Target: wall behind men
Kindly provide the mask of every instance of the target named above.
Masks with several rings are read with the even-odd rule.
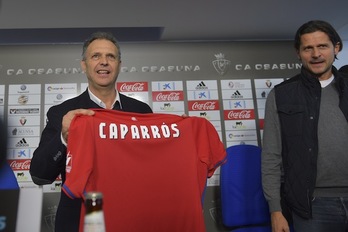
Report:
[[[347,65],[348,63],[348,41],[343,41],[343,47],[342,51],[338,54],[338,60],[335,61],[334,65],[338,68],[339,68],[344,65]]]
[[[242,143],[261,145],[265,102],[268,93],[275,85],[296,74],[300,71],[301,66],[291,42],[199,42],[195,43],[121,43],[122,65],[117,87],[123,93],[148,103],[155,112],[205,117],[214,125],[226,147]],[[86,78],[80,67],[82,44],[67,44],[65,45],[36,45],[0,46],[0,115],[7,124],[9,141],[6,155],[21,187],[37,187],[32,183],[29,173],[30,160],[39,142],[41,132],[45,125],[46,113],[49,108],[79,94],[86,89]],[[207,231],[224,231],[219,216],[219,169],[209,181],[204,205]],[[61,184],[59,177],[55,183],[43,187],[44,198],[42,231],[51,231]],[[338,68],[348,62],[346,49],[336,62]]]

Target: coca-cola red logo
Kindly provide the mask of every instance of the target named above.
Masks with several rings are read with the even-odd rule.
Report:
[[[13,169],[11,170],[29,170],[31,161],[30,159],[25,159],[27,160],[8,160],[9,163],[11,168]]]
[[[178,92],[172,91],[166,91],[162,92],[153,92],[153,100],[158,102],[167,101],[179,101],[183,100],[183,96],[182,92],[176,91]]]
[[[252,109],[244,109],[242,110],[237,110],[225,111],[225,120],[246,120],[255,119],[254,112],[254,110]]]
[[[118,83],[118,88],[120,92],[140,92],[147,91],[147,83],[143,82],[124,82],[122,83]]]
[[[259,119],[259,126],[261,130],[264,129],[264,119]]]
[[[205,111],[218,110],[219,108],[219,106],[218,101],[213,100],[211,101],[200,101],[190,102],[190,109],[193,111]]]

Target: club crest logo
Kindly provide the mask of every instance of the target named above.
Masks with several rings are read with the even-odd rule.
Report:
[[[232,61],[225,59],[225,55],[221,53],[218,54],[215,54],[216,60],[213,60],[212,63],[215,69],[220,75],[224,75],[227,71]]]
[[[19,120],[20,124],[23,126],[26,124],[27,120],[25,117],[21,117]]]
[[[271,88],[272,86],[272,82],[270,80],[266,80],[266,82],[265,83],[268,88]]]

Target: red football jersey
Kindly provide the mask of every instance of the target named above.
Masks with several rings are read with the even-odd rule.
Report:
[[[202,202],[207,178],[213,175],[216,168],[222,164],[226,156],[225,148],[212,124],[204,118],[196,117],[184,118],[176,115],[162,114],[141,114],[110,110],[95,109],[95,116],[76,116],[70,125],[66,172],[66,180],[62,189],[70,198],[83,198],[85,192],[92,191],[102,192],[104,196],[104,212],[107,231],[137,231],[196,232],[205,231]],[[80,231],[83,230],[84,207],[82,206]]]

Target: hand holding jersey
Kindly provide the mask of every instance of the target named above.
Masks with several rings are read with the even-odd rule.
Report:
[[[75,110],[69,111],[68,113],[63,116],[62,123],[62,137],[65,143],[65,145],[68,141],[69,128],[71,123],[71,122],[75,116],[80,115],[87,115],[91,116],[94,115],[94,111],[89,109],[77,109]]]

